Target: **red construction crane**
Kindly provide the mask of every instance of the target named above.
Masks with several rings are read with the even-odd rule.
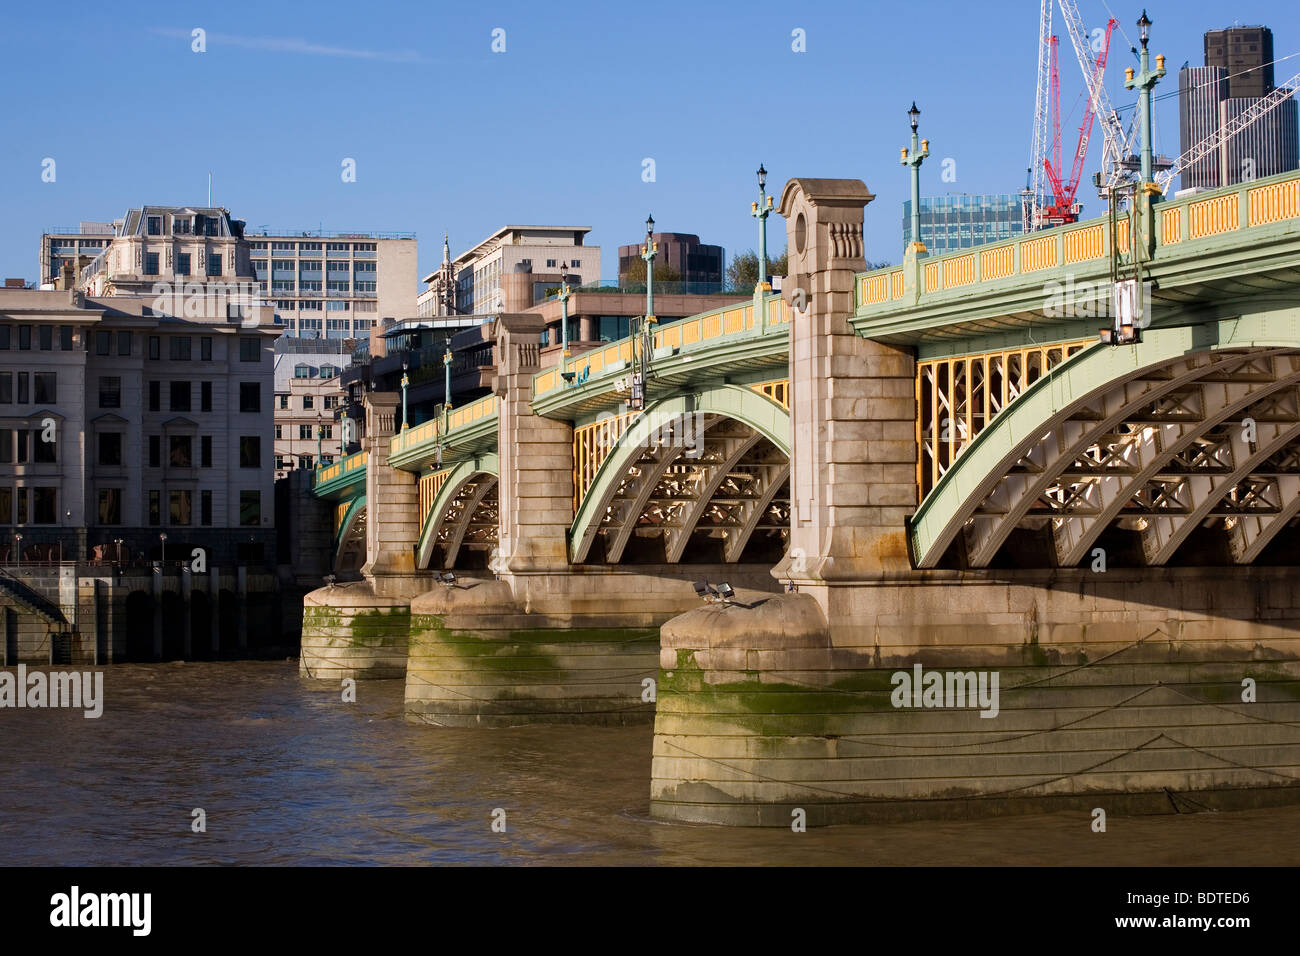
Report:
[[[1059,108],[1059,81],[1057,59],[1057,36],[1052,36],[1049,41],[1050,53],[1050,99],[1052,112],[1053,158],[1044,160],[1046,176],[1052,190],[1054,202],[1043,207],[1038,228],[1077,221],[1082,208],[1075,198],[1081,179],[1096,111],[1096,104],[1090,94],[1083,114],[1069,182],[1061,182],[1061,138]],[[1093,82],[1087,83],[1090,89],[1099,85],[1105,68],[1112,31],[1118,23],[1112,18],[1107,23],[1104,37],[1093,67]]]

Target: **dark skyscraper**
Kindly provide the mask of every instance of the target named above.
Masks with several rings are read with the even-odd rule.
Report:
[[[1179,73],[1180,153],[1185,153],[1252,108],[1275,89],[1272,32],[1265,26],[1249,26],[1210,31],[1204,34],[1205,67],[1184,67]],[[1296,100],[1292,98],[1268,111],[1210,153],[1187,165],[1181,172],[1181,188],[1217,188],[1300,168],[1300,150],[1297,145],[1298,110]]]
[[[1228,75],[1228,98],[1263,97],[1274,89],[1273,48],[1273,37],[1270,29],[1262,26],[1249,26],[1210,31],[1204,34],[1205,66],[1210,67],[1223,67]]]

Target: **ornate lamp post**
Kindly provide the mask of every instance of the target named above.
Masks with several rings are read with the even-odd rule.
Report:
[[[16,541],[16,551],[17,567],[21,570],[21,560],[22,556],[21,547],[21,542],[24,536],[20,533],[16,533],[14,536]]]
[[[646,300],[646,324],[655,322],[653,303],[653,263],[657,253],[657,245],[652,238],[654,222],[652,215],[646,219],[646,238],[641,257],[646,263],[646,277],[647,281]]]
[[[925,253],[925,247],[919,237],[919,206],[920,198],[919,177],[920,167],[929,154],[928,139],[923,139],[918,142],[918,120],[920,111],[914,102],[908,112],[911,126],[911,149],[905,148],[901,150],[901,164],[909,166],[911,174],[911,212],[910,216],[911,240],[908,246],[918,254]]]
[[[115,538],[114,543],[116,547],[117,562],[120,566],[122,562],[122,546],[125,540],[120,538]]]
[[[403,363],[403,375],[400,383],[402,392],[402,423],[401,430],[405,431],[408,427],[407,410],[407,392],[409,384],[409,377],[407,373],[408,368],[408,364],[405,360]]]
[[[323,438],[323,417],[322,412],[318,409],[317,418],[317,464],[319,468],[323,463],[323,450],[322,446]]]
[[[1125,88],[1139,91],[1140,134],[1142,139],[1140,175],[1143,190],[1148,191],[1147,184],[1152,182],[1153,161],[1151,91],[1158,81],[1166,74],[1163,55],[1156,55],[1156,70],[1150,70],[1150,55],[1148,50],[1149,30],[1152,23],[1144,10],[1137,24],[1140,29],[1140,71],[1135,77],[1133,67],[1126,68]]]
[[[160,564],[165,568],[165,543],[167,539],[167,534],[164,532],[160,532],[159,536],[160,542]]]
[[[568,313],[567,304],[570,294],[568,282],[568,269],[565,263],[561,261],[561,288],[558,296],[561,304],[561,321],[562,355],[565,359],[570,355],[568,331]]]
[[[451,395],[450,384],[451,368],[453,360],[453,354],[450,347],[451,339],[449,335],[445,341],[445,349],[443,357],[444,371],[444,391],[443,418],[445,427],[451,407]]]
[[[765,292],[770,291],[767,275],[766,230],[767,219],[773,208],[773,196],[766,194],[765,187],[767,172],[761,163],[757,173],[760,197],[758,201],[751,204],[751,215],[759,220],[758,277],[756,292]]]

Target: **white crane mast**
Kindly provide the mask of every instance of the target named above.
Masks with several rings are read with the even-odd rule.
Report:
[[[1040,22],[1034,128],[1031,148],[1029,193],[1027,200],[1025,231],[1040,229],[1042,207],[1046,190],[1045,162],[1048,156],[1050,134],[1050,119],[1049,80],[1053,6],[1052,0],[1040,0]]]

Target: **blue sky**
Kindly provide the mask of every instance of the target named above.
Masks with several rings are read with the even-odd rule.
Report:
[[[1024,184],[1032,122],[1039,6],[1034,2],[625,3],[503,4],[314,2],[13,5],[0,32],[0,275],[36,278],[39,235],[48,227],[111,219],[142,203],[201,204],[211,169],[214,200],[254,227],[417,232],[422,273],[437,266],[444,230],[457,253],[507,222],[591,225],[590,242],[603,246],[606,279],[617,273],[616,246],[638,240],[649,211],[663,231],[694,232],[732,252],[757,245],[749,210],[760,160],[776,193],[790,176],[862,178],[877,197],[867,211],[867,258],[899,261],[901,209],[909,184],[897,153],[908,137],[906,109],[916,100],[932,155],[922,171],[922,193],[1015,191]],[[1156,93],[1176,91],[1176,69],[1186,60],[1201,63],[1201,32],[1235,22],[1272,26],[1278,58],[1300,51],[1300,7],[1256,1],[1153,0],[1153,51],[1166,53],[1170,74]],[[1083,86],[1059,14],[1064,154],[1073,149]],[[1133,40],[1142,6],[1114,0],[1078,0],[1086,24],[1101,28],[1111,8]],[[1116,105],[1131,104],[1121,76],[1133,59],[1117,31],[1106,79]],[[1157,103],[1156,149],[1178,153],[1177,99]],[[774,216],[769,235],[775,252],[784,246],[784,221]],[[191,29],[207,31],[207,53],[191,52]],[[1300,71],[1298,56],[1278,65],[1278,81]],[[341,181],[343,159],[356,160],[356,182]],[[55,159],[56,181],[41,182],[42,160]],[[955,160],[956,182],[941,182],[944,158]],[[505,29],[505,53],[491,52],[495,28]],[[806,52],[792,52],[793,30],[805,31]],[[645,158],[655,160],[655,182],[641,179]],[[1099,209],[1084,186],[1085,216]],[[1098,167],[1098,137],[1084,179]]]

